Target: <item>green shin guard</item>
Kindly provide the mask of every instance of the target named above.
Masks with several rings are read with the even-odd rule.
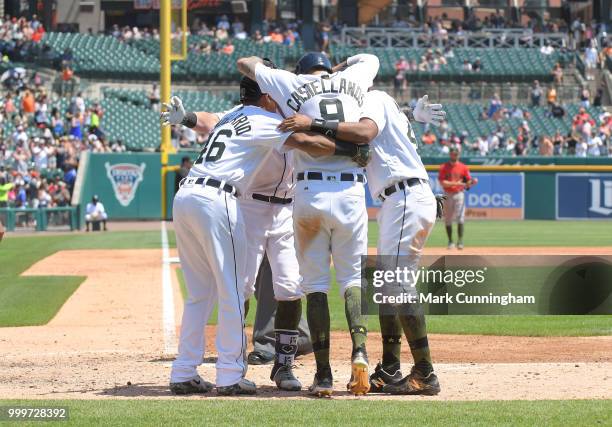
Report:
[[[317,367],[317,372],[321,372],[330,368],[329,358],[330,338],[330,319],[327,295],[321,292],[316,292],[307,295],[307,320],[310,331],[312,344]]]
[[[297,330],[301,318],[302,310],[302,303],[301,298],[293,301],[278,301],[274,325],[275,329]]]
[[[405,334],[408,341],[415,365],[420,372],[426,375],[433,370],[431,356],[428,342],[425,319],[425,315],[419,314],[421,315],[399,315],[400,320]]]
[[[351,336],[353,351],[360,348],[364,348],[365,349],[367,337],[367,322],[365,317],[361,311],[361,288],[357,287],[350,287],[345,292],[345,312]]]
[[[379,313],[379,319],[381,331],[383,352],[382,359],[382,364],[384,368],[399,367],[401,356],[401,345],[402,327],[397,314],[393,315],[384,315]]]

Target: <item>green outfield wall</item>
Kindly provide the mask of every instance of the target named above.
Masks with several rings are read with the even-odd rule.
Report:
[[[527,157],[523,158],[474,158],[463,159],[480,180],[480,184],[467,193],[469,217],[484,219],[559,219],[568,218],[591,219],[612,219],[612,159],[606,158],[577,159],[568,157],[558,158]],[[112,220],[161,219],[161,169],[159,153],[134,153],[130,154],[90,154],[87,163],[87,170],[81,176],[79,199],[81,222],[84,216],[85,206],[94,194],[98,194]],[[170,217],[175,184],[175,173],[171,172],[166,175],[167,199]],[[431,178],[435,182],[437,168],[446,158],[423,158]],[[169,165],[178,165],[185,153],[170,155]],[[378,208],[378,202],[367,197],[371,215]],[[195,158],[196,152],[189,155]],[[435,184],[434,190],[440,190]]]

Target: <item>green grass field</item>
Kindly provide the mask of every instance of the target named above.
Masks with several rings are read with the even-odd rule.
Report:
[[[559,246],[563,247],[572,246],[612,246],[612,222],[608,221],[541,221],[533,220],[499,221],[491,220],[489,221],[466,221],[464,241],[467,246]],[[428,247],[447,246],[447,240],[443,223],[437,222],[427,243]],[[375,246],[378,234],[378,227],[376,222],[370,221],[368,233],[369,246]],[[456,226],[453,231],[456,239]]]
[[[160,247],[160,233],[156,231],[144,232],[116,232],[84,234],[70,234],[50,236],[40,235],[16,238],[8,237],[0,244],[0,326],[24,326],[45,324],[52,318],[67,299],[78,287],[85,277],[67,276],[50,276],[20,277],[18,276],[36,262],[61,250],[90,249],[120,249],[155,248]]]
[[[50,236],[41,235],[13,238],[9,236],[0,245],[0,326],[18,326],[46,324],[85,278],[79,277],[19,277],[29,266],[59,250],[80,249],[131,249],[160,247],[160,235],[159,231],[111,232],[106,233],[70,234]],[[466,244],[477,246],[498,245],[545,246],[567,246],[569,241],[574,246],[600,246],[612,244],[609,237],[612,233],[612,224],[606,222],[556,221],[474,221],[466,225]],[[612,316],[429,316],[429,331],[435,333],[545,336],[558,335],[612,335]],[[329,295],[333,329],[346,330],[343,302],[335,285]],[[443,227],[438,223],[427,246],[444,246],[446,242]],[[370,246],[375,245],[378,230],[375,222],[370,222]],[[370,317],[370,330],[377,330],[378,326],[375,317]],[[254,300],[247,321],[252,324],[255,308]],[[175,244],[174,233],[169,233],[170,246]],[[212,321],[217,317],[213,314]]]
[[[426,320],[429,333],[452,334],[530,336],[601,336],[612,335],[612,316],[568,316],[508,315],[481,315],[477,316],[461,315],[446,316],[440,315],[429,315]],[[344,301],[340,296],[336,283],[328,296],[330,308],[331,324],[332,330],[341,330],[346,331],[348,327],[344,313]],[[246,323],[249,327],[253,325],[257,302],[253,297],[250,303],[250,308]],[[376,316],[369,316],[368,321],[368,331],[380,331],[380,326]],[[181,270],[177,269],[177,273],[183,297],[186,298],[187,292]],[[216,306],[209,320],[209,324],[216,324],[217,318]]]
[[[1,417],[6,407],[69,407],[69,419],[61,425],[99,425],[130,426],[171,425],[281,425],[290,420],[290,425],[377,425],[382,426],[413,425],[438,425],[443,426],[466,425],[482,426],[501,425],[526,426],[537,425],[609,425],[612,400],[524,401],[480,401],[476,402],[411,400],[387,401],[353,399],[341,400],[301,400],[244,398],[237,402],[233,400],[184,400],[177,398],[170,400],[0,400],[0,424],[21,426],[48,424],[43,422],[10,422]],[[106,233],[70,234],[55,236],[40,235],[14,238],[10,236],[0,244],[0,326],[34,325],[47,323],[85,278],[81,277],[19,277],[33,263],[62,249],[131,249],[160,247],[159,231],[135,232],[110,232]],[[440,333],[549,336],[558,335],[612,335],[612,316],[428,316],[429,332]],[[476,222],[468,224],[466,243],[473,246],[500,245],[514,246],[557,245],[610,245],[611,226],[602,222]],[[343,302],[335,285],[329,295],[333,329],[346,330]],[[429,246],[442,246],[446,244],[443,228],[437,226],[430,241]],[[370,223],[370,246],[375,245],[377,232],[375,223]],[[379,330],[376,316],[370,316],[369,326],[370,330]],[[248,322],[252,324],[256,302],[252,301]],[[180,268],[178,274],[183,296],[186,292]],[[174,247],[174,233],[169,234],[170,245]]]
[[[336,400],[291,400],[289,410],[286,399],[273,401],[243,398],[238,406],[236,400],[194,401],[176,400],[172,401],[114,400],[25,401],[9,400],[0,401],[1,406],[68,407],[69,420],[61,425],[100,425],[127,426],[172,425],[213,425],[228,426],[245,425],[270,426],[285,425],[289,419],[292,426],[331,425],[383,426],[424,425],[454,426],[459,425],[484,426],[500,425],[529,426],[536,425],[549,426],[583,426],[609,425],[612,406],[611,400],[535,401],[485,401],[475,402]],[[13,425],[43,425],[39,422],[20,422]]]

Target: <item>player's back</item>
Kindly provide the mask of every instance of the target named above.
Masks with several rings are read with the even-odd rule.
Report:
[[[373,119],[379,127],[379,134],[370,144],[372,151],[372,158],[367,167],[367,172],[369,184],[372,194],[376,196],[387,187],[399,179],[414,178],[428,179],[427,173],[417,150],[417,144],[413,129],[406,116],[392,97],[383,91],[369,91],[365,98],[364,115]]]
[[[357,122],[360,118],[365,96],[375,77],[379,66],[378,59],[372,55],[358,55],[367,58],[341,71],[331,74],[302,74],[298,75],[282,70],[274,70],[262,65],[256,68],[257,81],[263,92],[268,93],[277,103],[286,117],[299,113],[318,119]],[[346,157],[334,156],[324,156],[315,158],[301,151],[295,151],[294,156],[294,165],[297,173],[309,170],[332,172],[350,171],[356,169],[355,163]]]
[[[259,107],[246,105],[237,107],[225,114],[212,131],[205,145],[190,171],[189,177],[210,177],[223,181],[236,187],[240,193],[245,193],[271,149],[280,148],[290,133],[281,133],[276,129],[282,118],[279,114],[269,112]]]
[[[313,75],[305,75],[299,76],[305,83],[294,92],[290,101],[293,101],[303,94],[303,102],[295,104],[299,107],[299,112],[313,118],[328,120],[336,120],[340,122],[358,122],[364,96],[367,90],[345,73],[340,72],[335,74]],[[315,158],[303,152],[295,152],[295,167],[298,172],[309,170],[319,170],[331,172],[337,172],[353,170],[357,167],[348,157],[326,156]]]

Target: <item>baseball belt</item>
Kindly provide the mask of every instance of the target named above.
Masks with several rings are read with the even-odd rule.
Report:
[[[297,180],[301,181],[305,179],[310,180],[321,180],[334,181],[338,180],[338,175],[327,175],[325,178],[322,172],[307,172],[306,175],[303,171],[297,174]],[[365,176],[362,174],[345,173],[340,173],[339,181],[352,182],[356,182],[365,183]]]
[[[282,198],[274,196],[268,196],[260,194],[255,193],[251,195],[253,199],[266,202],[273,204],[279,204],[284,205],[289,204],[292,202],[292,198]]]
[[[412,187],[418,184],[423,183],[427,181],[419,178],[410,178],[395,183],[384,189],[382,193],[377,197],[382,201],[393,194],[398,191],[402,191],[406,188]]]
[[[237,189],[233,186],[227,183],[223,184],[222,181],[213,178],[207,177],[200,177],[198,178],[189,177],[181,179],[180,186],[181,187],[188,185],[191,186],[195,185],[208,186],[216,188],[233,195],[237,195]]]

